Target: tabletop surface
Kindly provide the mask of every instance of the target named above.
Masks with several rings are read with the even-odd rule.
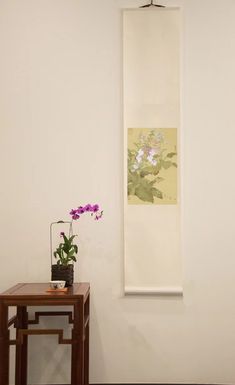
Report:
[[[0,294],[0,299],[15,298],[35,298],[39,297],[50,298],[60,297],[67,298],[74,298],[82,296],[87,296],[89,292],[90,287],[89,283],[80,282],[82,283],[74,283],[73,286],[68,287],[68,291],[66,292],[55,291],[51,292],[46,292],[50,287],[49,283],[19,283]]]

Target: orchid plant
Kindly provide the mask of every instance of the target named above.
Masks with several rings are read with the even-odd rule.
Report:
[[[60,236],[63,240],[56,249],[53,254],[57,260],[57,264],[67,266],[71,262],[77,262],[76,256],[78,252],[78,246],[75,244],[73,244],[74,238],[78,235],[72,235],[66,236],[64,232],[60,232]],[[79,206],[78,208],[70,210],[71,222],[71,230],[73,221],[79,220],[82,214],[86,213],[90,213],[90,214],[96,221],[100,220],[103,215],[103,211],[101,211],[98,204],[90,205],[92,204],[87,204],[84,206]]]
[[[75,256],[78,252],[78,246],[74,244],[73,245],[73,241],[76,236],[77,235],[73,235],[69,237],[66,236],[64,232],[61,232],[60,235],[63,239],[63,242],[60,243],[58,248],[55,250],[54,255],[55,258],[58,258],[57,264],[60,265],[67,265],[72,261],[76,262],[76,256]]]

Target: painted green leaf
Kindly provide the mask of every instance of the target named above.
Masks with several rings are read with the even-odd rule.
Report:
[[[171,158],[175,156],[176,155],[178,154],[174,152],[171,152],[166,155],[168,158]]]
[[[152,167],[147,167],[143,168],[140,172],[140,176],[143,177],[147,176],[148,175],[153,174],[154,170],[154,168]]]
[[[162,162],[162,167],[165,169],[167,169],[171,167],[172,163],[171,161],[166,161],[162,160],[161,164]]]
[[[136,185],[140,182],[140,178],[141,179],[139,174],[137,173],[128,173],[128,183],[134,183],[132,184]]]
[[[156,176],[159,172],[161,170],[162,164],[162,160],[159,160],[157,164],[153,169],[155,169],[153,171],[153,175],[155,175]]]
[[[154,186],[155,182],[156,184],[157,178],[156,178],[151,181],[149,183],[150,186]]]
[[[161,183],[159,182],[164,181],[164,178],[160,177],[158,177],[155,179],[156,183]]]
[[[172,162],[172,166],[176,167],[177,169],[177,164],[174,162]]]
[[[156,170],[158,169],[154,170],[153,174],[154,176],[158,175],[160,170]]]
[[[138,198],[142,200],[142,201],[149,202],[153,203],[154,201],[153,193],[152,193],[151,189],[145,188],[145,187],[140,185],[140,186],[135,189],[135,194]]]
[[[160,199],[163,199],[163,195],[161,191],[155,188],[152,188],[152,194],[156,197]]]
[[[128,195],[134,195],[135,190],[135,186],[131,183],[129,184],[128,185]]]

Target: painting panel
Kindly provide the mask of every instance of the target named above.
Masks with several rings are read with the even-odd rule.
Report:
[[[153,129],[145,128],[129,128],[128,131],[128,183],[127,189],[128,195],[128,204],[134,204],[138,205],[143,204],[177,204],[177,128],[157,128]]]

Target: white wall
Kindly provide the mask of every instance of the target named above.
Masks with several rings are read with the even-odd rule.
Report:
[[[0,0],[0,71],[1,173],[1,253],[0,291],[18,281],[47,281],[49,277],[49,222],[67,217],[67,210],[82,203],[99,201],[106,212],[100,224],[85,220],[78,225],[80,248],[77,279],[91,282],[92,291],[91,348],[91,382],[101,383],[120,382],[166,382],[231,383],[235,381],[234,367],[235,347],[235,313],[234,308],[235,286],[234,200],[235,184],[233,176],[235,129],[234,101],[235,35],[235,0],[167,0],[169,4],[183,6],[182,146],[183,179],[182,246],[184,270],[184,298],[122,298],[123,280],[122,131],[121,8],[143,4],[145,1],[121,0]],[[61,351],[52,337],[53,344],[31,340],[30,383],[65,382],[68,376],[69,349]]]

